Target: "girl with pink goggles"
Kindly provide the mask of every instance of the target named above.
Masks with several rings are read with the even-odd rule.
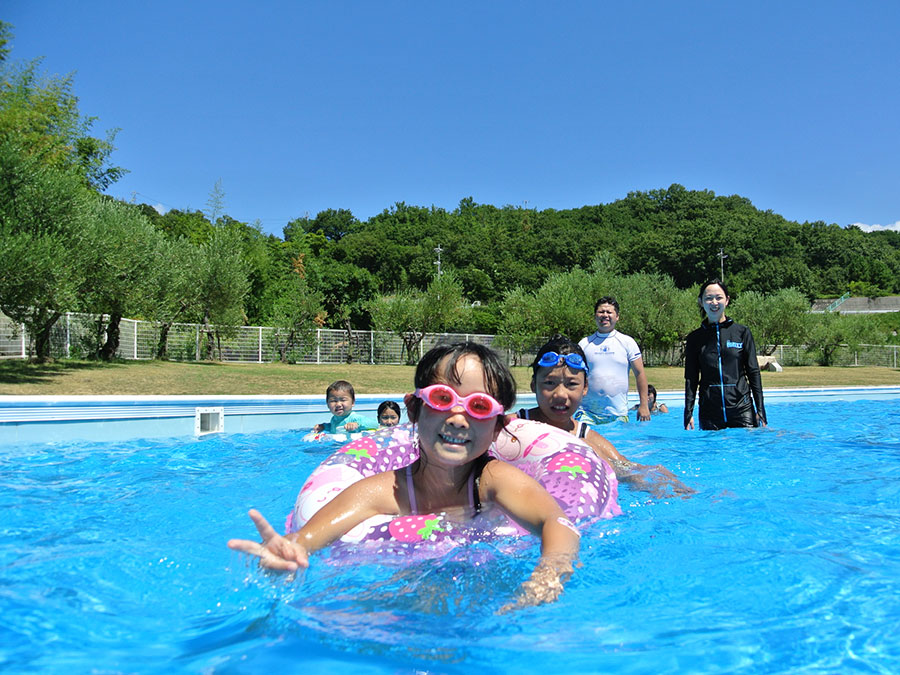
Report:
[[[444,384],[434,384],[415,390],[415,396],[419,398],[432,409],[444,412],[460,405],[470,417],[481,420],[504,414],[504,407],[495,399],[487,393],[477,392],[461,398],[454,389]]]

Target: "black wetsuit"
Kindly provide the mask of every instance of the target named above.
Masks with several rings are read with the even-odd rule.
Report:
[[[761,379],[753,336],[748,328],[726,317],[725,321],[711,326],[706,319],[687,338],[685,356],[685,399],[684,422],[686,427],[692,416],[698,384],[700,391],[699,412],[699,428],[710,430],[739,427],[752,427],[766,422]]]

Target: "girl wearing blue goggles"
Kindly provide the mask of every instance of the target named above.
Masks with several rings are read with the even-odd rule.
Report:
[[[586,374],[589,370],[585,360],[582,356],[576,353],[561,354],[554,351],[547,351],[534,363],[538,367],[555,367],[564,363],[574,370],[583,370]]]
[[[538,351],[538,357],[532,362],[533,374],[531,389],[535,393],[537,407],[518,410],[518,417],[540,421],[566,431],[583,440],[594,449],[597,455],[611,464],[619,480],[630,484],[633,489],[645,490],[657,496],[662,496],[671,492],[682,495],[688,495],[694,492],[663,466],[646,466],[632,462],[616,450],[615,446],[587,424],[573,418],[588,390],[587,376],[589,369],[579,346],[564,336],[555,336]]]

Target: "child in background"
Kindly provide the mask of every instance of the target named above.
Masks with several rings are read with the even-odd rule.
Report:
[[[665,403],[657,404],[657,391],[653,385],[648,384],[648,401],[651,414],[664,413],[668,413],[669,410]]]
[[[648,384],[648,407],[651,414],[669,413],[668,407],[663,403],[657,405],[657,390],[652,384]],[[636,405],[631,408],[632,411],[638,410],[639,406]]]
[[[399,406],[396,402],[387,400],[381,403],[377,410],[377,419],[381,427],[391,427],[397,425],[400,421],[401,411]]]
[[[328,423],[318,424],[313,427],[313,432],[318,433],[323,431],[333,434],[341,432],[351,432],[378,429],[378,423],[370,418],[352,411],[355,400],[355,392],[353,386],[348,382],[341,379],[330,384],[326,391],[326,404],[333,416]]]
[[[490,349],[472,342],[435,346],[420,361],[415,372],[415,393],[404,398],[409,419],[416,427],[420,457],[409,467],[373,475],[350,485],[312,516],[298,532],[282,538],[257,510],[248,512],[263,541],[229,540],[229,548],[258,556],[263,567],[288,571],[309,566],[308,554],[328,545],[368,518],[377,514],[412,515],[444,511],[468,520],[492,503],[497,505],[523,526],[541,537],[542,555],[529,580],[523,583],[517,599],[502,610],[554,601],[562,591],[564,581],[570,577],[580,544],[578,530],[566,517],[556,500],[535,480],[512,465],[489,456],[487,452],[505,424],[504,411],[514,405],[516,385],[506,364]]]
[[[657,497],[665,497],[670,490],[677,494],[688,495],[696,492],[685,485],[663,466],[646,466],[631,461],[619,453],[612,444],[583,421],[576,421],[573,416],[588,389],[588,366],[581,347],[563,335],[556,335],[541,347],[532,365],[533,373],[531,388],[535,395],[539,407],[519,410],[518,417],[547,423],[581,438],[593,448],[599,457],[608,461],[615,471],[618,481],[627,483],[634,489],[646,490]]]

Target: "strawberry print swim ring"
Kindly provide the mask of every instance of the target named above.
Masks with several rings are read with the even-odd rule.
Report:
[[[355,432],[349,433],[345,432],[331,433],[323,431],[319,432],[311,431],[302,437],[301,442],[336,442],[345,443],[362,437],[366,434],[362,432]]]
[[[569,520],[575,522],[609,518],[622,513],[617,503],[618,485],[613,469],[581,440],[552,426],[528,420],[516,419],[509,422],[489,451],[491,456],[510,463],[537,480],[557,501]],[[286,533],[298,531],[315,513],[349,485],[365,477],[411,465],[419,456],[414,425],[405,424],[382,429],[346,444],[320,464],[306,481],[286,522]],[[403,549],[429,542],[440,551],[459,544],[504,535],[524,534],[525,530],[498,509],[490,509],[467,522],[457,522],[442,513],[402,516],[379,515],[368,519],[345,534],[339,541],[350,544],[376,544],[378,548]]]

